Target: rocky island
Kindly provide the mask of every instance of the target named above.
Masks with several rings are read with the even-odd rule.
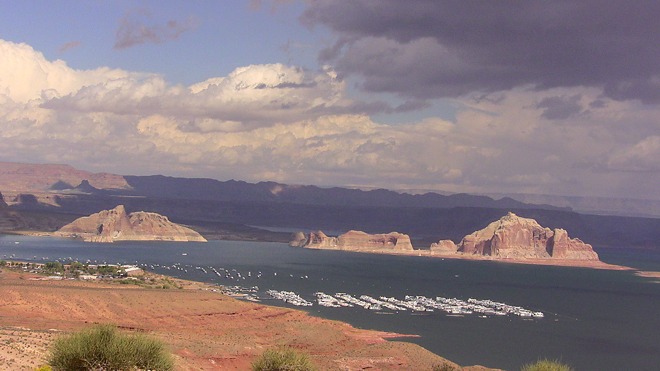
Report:
[[[409,236],[405,234],[394,232],[383,234],[368,234],[364,232],[352,230],[337,237],[329,237],[321,231],[306,233],[299,232],[293,235],[290,245],[296,247],[300,247],[320,249],[330,249],[354,251],[367,251],[412,252],[413,248]]]
[[[79,218],[61,228],[52,235],[57,236],[81,239],[88,242],[111,243],[117,241],[167,241],[190,242],[206,242],[205,238],[195,231],[187,227],[172,222],[165,216],[156,213],[140,211],[127,214],[126,209],[122,204],[111,210],[104,210],[86,217]]]
[[[510,212],[498,220],[491,223],[483,229],[474,232],[464,237],[458,245],[454,244],[452,240],[442,240],[437,243],[432,244],[430,248],[431,252],[439,254],[450,254],[468,255],[489,257],[497,259],[553,259],[599,261],[597,253],[593,250],[592,246],[578,239],[570,238],[566,230],[558,228],[553,230],[542,226],[534,219],[520,217]]]
[[[324,249],[374,253],[409,255],[461,259],[503,261],[511,263],[570,266],[620,270],[629,268],[605,263],[601,261],[591,245],[576,238],[570,238],[566,230],[559,228],[552,229],[542,226],[534,219],[520,217],[511,212],[482,229],[467,235],[457,244],[450,240],[442,240],[433,244],[427,249],[414,249],[408,235],[396,232],[385,234],[369,234],[359,231],[350,231],[336,237],[330,237],[321,231],[307,233],[297,232],[291,237],[290,246],[317,249]]]

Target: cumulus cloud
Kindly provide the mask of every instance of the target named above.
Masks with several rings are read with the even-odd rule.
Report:
[[[554,1],[501,2],[439,1],[413,0],[409,1],[387,0],[382,1],[358,0],[349,2],[334,0],[309,1],[301,21],[311,27],[318,25],[327,26],[337,34],[337,42],[320,53],[320,59],[337,64],[340,73],[360,76],[364,81],[363,86],[367,91],[388,92],[422,98],[455,97],[474,91],[489,92],[502,91],[525,85],[541,90],[559,87],[595,87],[603,90],[608,97],[619,100],[638,99],[647,103],[660,103],[660,46],[655,37],[660,33],[660,24],[656,19],[660,11],[660,3],[653,1],[626,2],[593,0],[576,2]]]
[[[46,60],[42,53],[34,50],[31,46],[22,43],[18,44],[0,39],[0,65],[0,95],[4,95],[16,102],[26,102],[33,99],[39,99],[44,95],[48,97],[61,96],[77,92],[80,88],[114,79],[129,78],[134,78],[140,75],[116,69],[100,68],[93,70],[87,70],[77,71],[68,67],[66,63],[60,60],[52,61]]]
[[[346,98],[346,84],[330,67],[317,72],[280,64],[241,66],[225,76],[214,77],[189,86],[170,85],[161,76],[106,69],[74,70],[61,61],[47,61],[42,54],[23,44],[0,42],[0,116],[0,151],[4,160],[67,163],[91,170],[131,174],[160,174],[254,181],[273,180],[289,183],[442,190],[457,192],[518,192],[590,195],[625,195],[627,191],[657,199],[660,171],[657,167],[660,125],[658,108],[633,101],[618,101],[604,96],[599,88],[555,88],[537,92],[528,86],[491,94],[467,94],[454,102],[458,108],[455,119],[450,121],[435,117],[391,126],[376,122],[367,113],[375,107]],[[547,121],[561,118],[563,125],[547,125]]]
[[[266,126],[281,122],[289,122],[319,115],[358,110],[361,103],[351,101],[344,96],[344,84],[330,69],[318,73],[280,64],[246,66],[238,68],[225,77],[214,78],[186,87],[169,85],[159,76],[133,76],[105,81],[95,85],[86,86],[73,93],[51,99],[43,104],[47,108],[72,110],[82,112],[109,112],[121,114],[165,114],[187,118],[204,118],[228,122],[239,122],[246,127]]]
[[[116,38],[114,46],[115,49],[123,49],[135,46],[140,44],[151,43],[157,44],[176,39],[182,34],[197,27],[197,21],[194,17],[190,17],[184,20],[169,20],[162,24],[147,24],[152,18],[150,12],[144,9],[136,9],[126,14],[121,20],[116,33]]]

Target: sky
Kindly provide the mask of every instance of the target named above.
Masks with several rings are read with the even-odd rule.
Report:
[[[579,1],[482,1],[374,0],[150,1],[70,0],[57,2],[0,0],[0,161],[68,164],[87,171],[135,175],[160,174],[174,176],[388,189],[416,192],[423,190],[458,193],[503,194],[515,193],[660,199],[660,1],[583,0]]]

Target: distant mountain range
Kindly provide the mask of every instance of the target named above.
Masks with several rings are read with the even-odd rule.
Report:
[[[0,162],[0,192],[49,192],[134,196],[174,199],[204,200],[240,202],[264,202],[291,203],[304,205],[436,208],[471,207],[479,207],[503,209],[526,209],[571,210],[566,207],[558,207],[546,204],[529,204],[506,197],[496,199],[486,196],[464,194],[442,195],[437,193],[411,194],[382,189],[366,191],[339,187],[326,188],[309,185],[290,185],[272,182],[250,183],[236,180],[222,181],[200,178],[181,178],[158,175],[148,176],[127,176],[105,173],[92,173],[76,169],[68,165],[50,164],[29,164]]]
[[[488,196],[496,198],[509,197],[525,203],[538,204],[547,204],[559,207],[565,207],[570,208],[577,212],[589,214],[648,217],[660,217],[660,200],[647,200],[628,198],[586,197],[531,194],[491,194]]]
[[[76,169],[68,165],[54,164],[34,164],[7,162],[0,162],[0,192],[49,192],[118,195],[126,195],[178,199],[193,199],[223,201],[292,203],[306,205],[441,208],[466,207],[479,207],[503,209],[524,209],[571,210],[582,213],[601,215],[660,217],[660,200],[645,200],[614,198],[519,194],[496,194],[486,195],[456,194],[446,195],[434,192],[418,193],[406,193],[382,189],[364,190],[336,187],[329,188],[310,185],[290,185],[273,182],[250,183],[236,180],[222,181],[200,178],[179,178],[160,175],[144,176],[128,176],[106,173],[94,173]]]
[[[206,238],[281,241],[288,241],[290,232],[297,230],[323,230],[329,233],[358,229],[370,233],[387,233],[393,231],[409,234],[420,247],[442,239],[451,239],[457,242],[465,235],[485,226],[510,211],[527,218],[532,218],[549,227],[570,230],[572,235],[596,246],[625,247],[660,247],[660,218],[595,215],[577,213],[569,207],[521,202],[508,197],[497,199],[490,197],[464,194],[444,195],[434,193],[410,194],[381,189],[367,191],[347,188],[289,185],[272,182],[247,183],[242,181],[168,177],[160,175],[148,176],[126,176],[82,171],[67,165],[43,165],[0,162],[0,190],[5,202],[0,198],[0,231],[25,228],[33,230],[49,230],[60,227],[80,216],[111,209],[123,203],[129,212],[147,211],[166,215],[174,222],[197,227]]]
[[[456,194],[447,196],[434,193],[415,195],[382,189],[366,191],[339,187],[325,188],[309,185],[290,185],[272,182],[249,183],[235,180],[223,181],[204,179],[175,178],[157,175],[159,176],[125,176],[126,181],[131,188],[130,194],[150,197],[242,202],[269,202],[327,206],[407,207],[424,208],[481,207],[504,209],[515,209],[539,208],[551,210],[571,210],[567,208],[560,208],[549,205],[536,205],[523,203],[507,197],[496,200],[490,197],[465,194]]]

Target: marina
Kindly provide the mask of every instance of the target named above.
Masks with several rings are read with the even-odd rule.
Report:
[[[433,312],[437,309],[451,315],[467,315],[477,313],[483,316],[504,316],[511,315],[526,318],[545,318],[544,312],[534,311],[520,307],[486,299],[482,300],[470,298],[466,301],[454,298],[437,297],[434,299],[423,296],[407,296],[402,300],[392,297],[382,296],[378,299],[368,295],[356,296],[341,292],[330,295],[323,292],[315,292],[317,305],[329,308],[361,307],[365,309],[379,312],[387,310],[393,312]],[[306,300],[294,292],[286,291],[268,290],[267,294],[272,298],[277,299],[296,306],[313,306],[312,302]]]
[[[432,298],[420,295],[407,295],[402,299],[390,296],[380,296],[376,298],[366,294],[354,295],[343,292],[338,292],[333,295],[318,291],[314,293],[316,305],[327,308],[349,308],[358,307],[382,314],[409,313],[425,313],[429,314],[436,311],[453,316],[460,316],[476,314],[483,318],[491,316],[517,316],[523,318],[531,318],[540,319],[545,317],[545,313],[488,299],[480,299],[470,298],[464,300],[439,296]],[[256,302],[271,299],[279,300],[290,305],[301,307],[313,307],[315,302],[304,298],[299,294],[292,291],[269,289],[265,291],[266,297],[258,286],[242,286],[234,283],[243,281],[254,276],[250,270],[245,274],[234,268],[192,265],[179,262],[167,265],[140,263],[135,260],[134,265],[145,270],[156,271],[162,270],[186,273],[190,271],[196,271],[205,275],[214,275],[219,279],[232,282],[232,284],[218,284],[219,290],[235,298]],[[66,263],[75,261],[72,257],[54,259],[59,262]],[[101,262],[87,259],[84,264],[109,264],[105,261]],[[295,276],[291,273],[288,278],[309,279],[309,275]],[[259,270],[253,278],[260,279],[264,274]],[[35,255],[31,260],[39,260]],[[273,276],[277,277],[277,272],[273,272]],[[48,256],[40,259],[47,260]],[[12,259],[16,254],[11,254]],[[183,257],[188,253],[182,253]]]
[[[221,285],[224,292],[236,298],[256,302],[273,299],[298,307],[313,307],[315,300],[317,305],[327,308],[349,308],[358,307],[383,314],[408,313],[424,313],[429,314],[436,312],[454,316],[460,316],[476,314],[484,318],[491,316],[517,316],[523,318],[529,318],[540,319],[546,317],[543,312],[488,299],[480,299],[470,298],[466,300],[437,296],[433,298],[421,295],[407,295],[402,299],[390,296],[381,296],[377,298],[364,294],[354,295],[343,292],[338,292],[332,295],[321,291],[314,292],[315,299],[306,299],[299,294],[289,290],[280,290],[270,289],[265,291],[266,296],[260,291],[258,286],[245,287],[233,285]],[[206,275],[211,274],[229,281],[240,282],[245,279],[253,277],[252,272],[242,273],[235,268],[193,266],[179,263],[175,263],[171,265],[147,264],[138,264],[144,269],[156,270],[157,269],[176,270],[187,273],[189,269],[194,269]],[[308,275],[297,277],[289,273],[289,278],[309,279]],[[254,277],[258,279],[264,275],[260,270]],[[273,276],[277,276],[277,272],[273,272]]]
[[[539,357],[560,358],[580,369],[619,370],[626,369],[655,370],[660,362],[657,335],[658,285],[631,272],[591,270],[566,267],[546,267],[410,257],[363,255],[347,252],[294,249],[285,244],[217,241],[202,245],[179,243],[118,243],[111,246],[74,241],[17,236],[0,237],[0,254],[4,259],[40,263],[56,261],[99,265],[108,264],[134,265],[151,272],[206,283],[216,290],[243,300],[303,310],[314,316],[346,322],[360,328],[420,336],[406,339],[462,364],[480,364],[507,369],[518,369],[521,363],[532,361]],[[660,270],[660,255],[639,254],[632,250],[623,253],[606,249],[598,252],[608,261],[627,265],[642,264],[646,270]],[[268,290],[291,292],[313,305],[299,306],[269,296]],[[509,340],[504,342],[493,342],[489,333]],[[420,304],[425,311],[409,309],[405,304],[413,307]],[[365,304],[381,306],[365,310]],[[545,317],[535,317],[534,312],[541,312]],[[362,305],[353,304],[346,300],[359,301]],[[507,311],[520,313],[498,314]],[[485,351],[474,352],[475,347]]]

